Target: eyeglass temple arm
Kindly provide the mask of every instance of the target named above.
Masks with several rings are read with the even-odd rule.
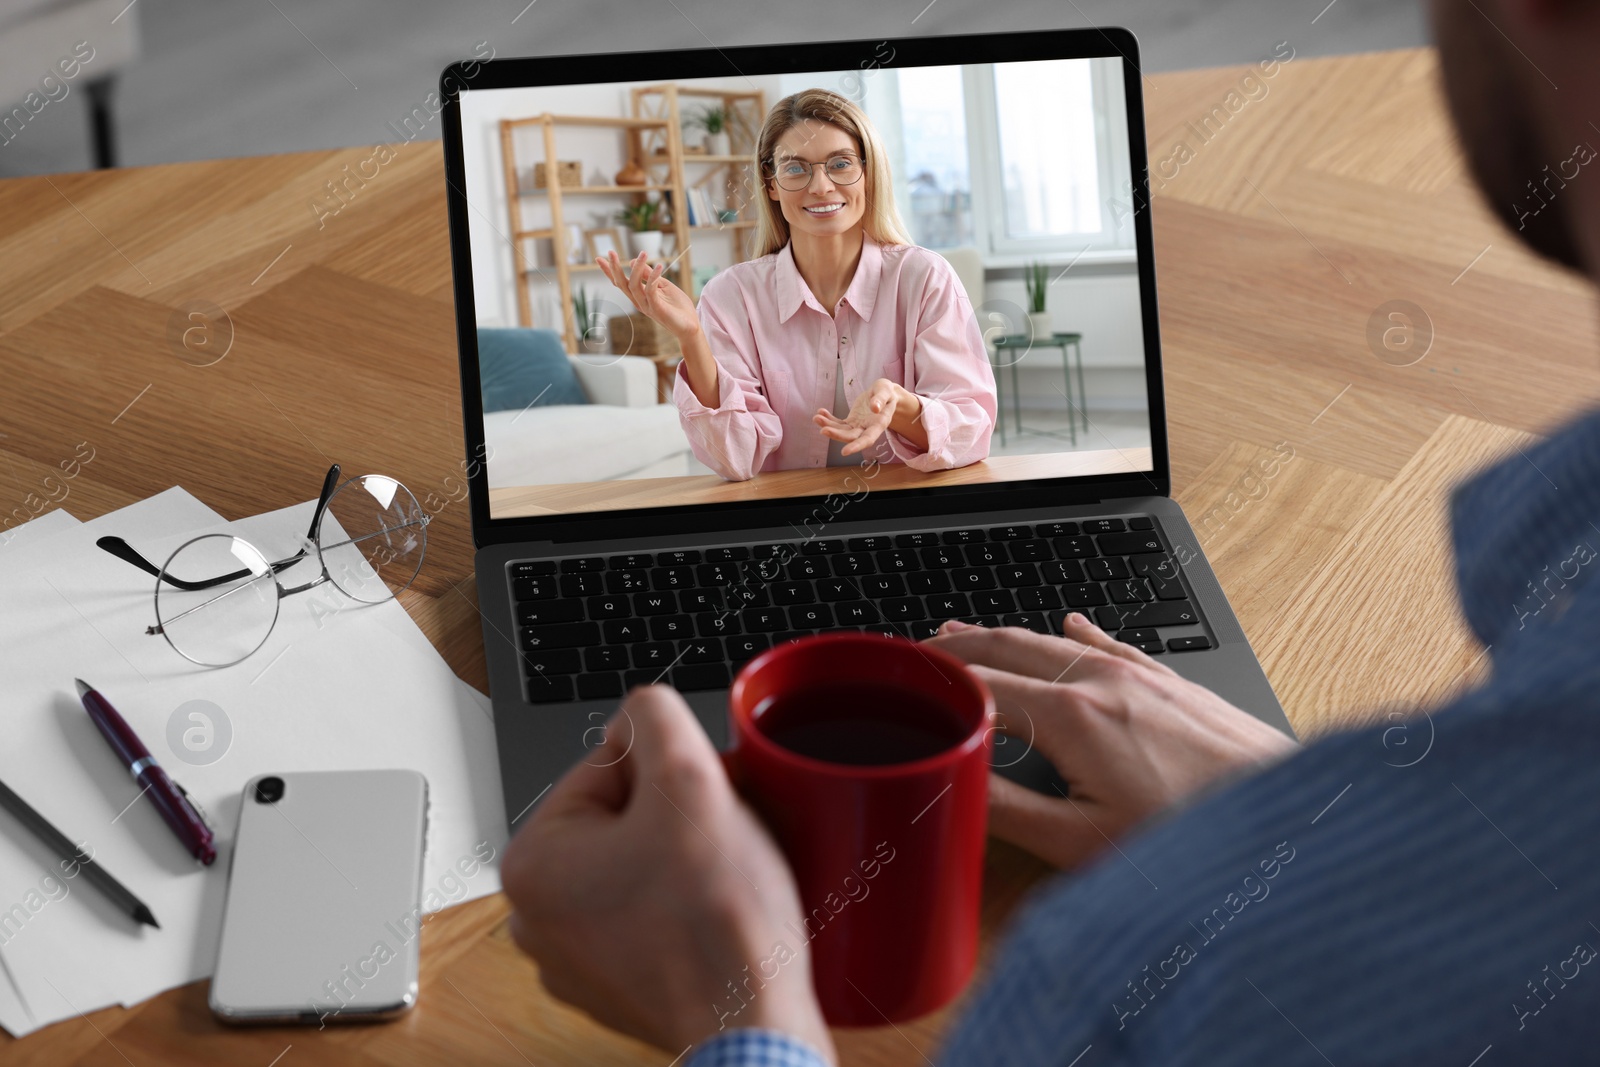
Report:
[[[204,590],[231,581],[250,576],[253,572],[248,569],[242,569],[210,579],[199,581],[188,581],[169,574],[163,574],[160,568],[151,563],[121,537],[110,535],[99,538],[96,543],[100,548],[145,572],[181,589],[188,591]],[[269,565],[274,573],[279,572],[303,558],[306,553],[303,549],[294,556]]]
[[[337,486],[341,470],[339,464],[335,463],[330,466],[325,479],[313,515],[310,526],[306,535],[306,540],[313,541],[317,539],[321,520],[329,500]]]

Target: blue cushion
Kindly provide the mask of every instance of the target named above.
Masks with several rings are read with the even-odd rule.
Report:
[[[477,332],[480,380],[484,411],[519,410],[527,407],[584,404],[589,402],[564,351],[562,335],[551,329],[529,328],[480,328]]]

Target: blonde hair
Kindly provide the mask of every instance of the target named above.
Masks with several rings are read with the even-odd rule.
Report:
[[[870,119],[855,103],[828,89],[812,88],[789,95],[776,103],[769,112],[758,137],[755,163],[759,179],[757,226],[751,259],[779,251],[790,241],[790,228],[778,203],[767,194],[772,179],[777,141],[788,131],[809,118],[834,126],[852,137],[861,156],[867,188],[863,226],[866,233],[881,244],[913,244],[898,212],[893,195],[891,173],[887,155]]]

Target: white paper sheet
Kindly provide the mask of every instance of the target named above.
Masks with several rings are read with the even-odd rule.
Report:
[[[154,562],[217,519],[180,489],[0,555],[0,677],[7,679],[0,776],[73,839],[86,841],[98,861],[147,903],[162,924],[160,931],[136,926],[86,883],[62,879],[50,854],[11,821],[0,833],[0,924],[0,949],[25,993],[32,1018],[6,983],[0,983],[0,1025],[17,1034],[112,1003],[131,1004],[211,973],[241,788],[255,774],[296,770],[407,767],[424,772],[430,787],[429,838],[423,885],[426,911],[498,890],[497,861],[464,878],[456,865],[504,849],[505,828],[488,700],[456,678],[398,604],[339,608],[319,590],[286,599],[267,645],[233,668],[205,669],[184,661],[159,637],[147,636],[154,579],[93,546],[98,535],[118,533]],[[189,858],[89,721],[71,685],[82,676],[113,703],[178,782],[203,806],[219,839],[219,859],[206,870]],[[272,558],[292,553],[310,515],[306,505],[230,526]],[[184,742],[184,731],[203,727],[191,716],[196,699],[210,702],[211,747]],[[221,758],[200,764],[220,746],[223,721],[231,737]]]

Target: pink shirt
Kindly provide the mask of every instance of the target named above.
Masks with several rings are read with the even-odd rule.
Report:
[[[925,452],[891,430],[869,452],[880,462],[902,462],[918,471],[957,468],[986,458],[996,415],[995,382],[975,316],[957,276],[944,257],[914,245],[882,245],[865,234],[857,269],[833,316],[823,309],[796,268],[791,247],[720,271],[705,284],[697,310],[719,370],[720,402],[715,410],[700,403],[689,386],[685,364],[678,367],[673,397],[694,456],[728,480],[746,480],[759,472],[827,466],[829,440],[811,419],[819,408],[833,410],[836,367],[842,368],[847,406],[880,377],[894,381],[921,397],[929,448]]]

